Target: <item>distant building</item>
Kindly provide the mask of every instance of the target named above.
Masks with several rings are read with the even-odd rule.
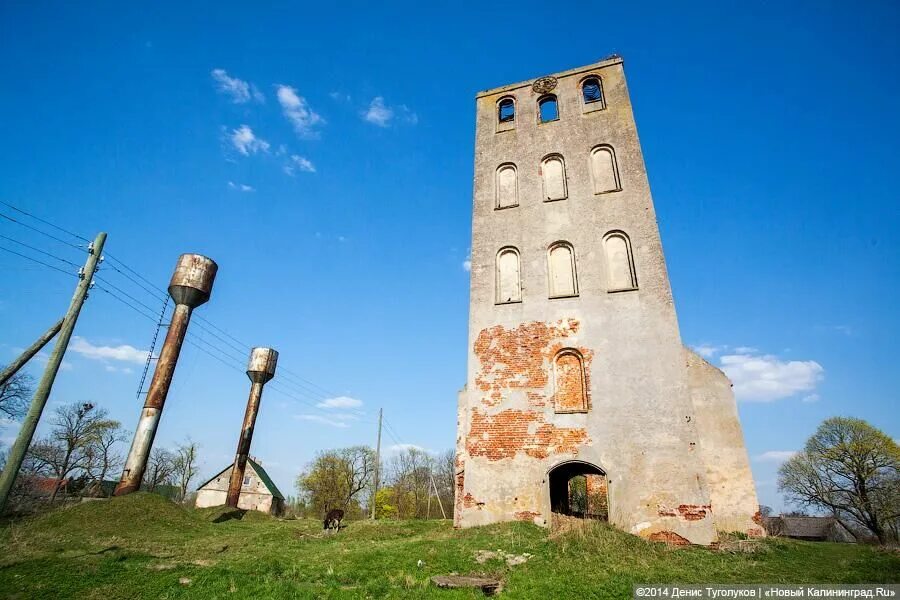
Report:
[[[764,518],[763,523],[766,530],[769,535],[785,537],[808,541],[854,542],[855,538],[844,526],[833,517],[817,516],[778,516]]]
[[[238,509],[253,510],[277,516],[283,512],[285,499],[269,475],[257,461],[252,458],[248,460],[244,478],[238,502]],[[195,507],[200,508],[225,505],[226,497],[233,464],[228,466],[199,487],[196,498]]]

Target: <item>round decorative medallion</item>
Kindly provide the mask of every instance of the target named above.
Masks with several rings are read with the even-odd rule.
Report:
[[[552,76],[546,76],[538,79],[533,83],[532,88],[533,91],[540,94],[547,93],[553,90],[557,85],[557,79]]]

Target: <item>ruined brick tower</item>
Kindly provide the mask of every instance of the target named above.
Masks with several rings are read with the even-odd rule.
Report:
[[[720,530],[763,534],[755,519],[757,500],[730,383],[724,374],[682,345],[649,186],[620,58],[614,56],[593,65],[478,93],[477,110],[467,385],[459,396],[455,524],[464,527],[514,519],[549,525],[552,513],[582,514],[606,518],[622,529],[652,539],[712,543]],[[585,492],[599,500],[578,500]]]

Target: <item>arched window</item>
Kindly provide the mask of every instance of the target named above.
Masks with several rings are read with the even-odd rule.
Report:
[[[558,242],[550,246],[548,254],[549,286],[549,294],[551,298],[578,296],[575,257],[572,246],[566,242]]]
[[[544,123],[551,121],[558,120],[559,116],[557,98],[553,95],[547,95],[538,100],[539,116],[540,122]]]
[[[585,375],[582,356],[576,349],[563,349],[556,356],[554,360],[554,374],[555,378],[554,405],[556,412],[584,412],[588,410]]]
[[[607,234],[604,238],[604,248],[606,259],[610,293],[611,292],[637,289],[637,283],[631,246],[629,238],[624,232],[614,231]]]
[[[541,169],[544,200],[554,200],[565,199],[567,196],[565,166],[563,158],[558,155],[552,155],[545,158],[542,162]]]
[[[510,123],[515,121],[515,103],[514,99],[510,97],[502,98],[498,103],[498,123]]]
[[[496,180],[495,184],[496,190],[496,208],[503,208],[517,206],[518,202],[517,171],[514,164],[509,163],[499,166],[496,173]]]
[[[591,172],[593,183],[594,193],[598,194],[615,191],[621,191],[621,185],[614,152],[612,147],[607,145],[596,146],[591,152],[590,159]]]
[[[584,104],[599,103],[603,104],[602,84],[600,78],[592,76],[585,79],[582,84],[582,93]]]
[[[502,249],[498,252],[496,264],[496,282],[497,294],[496,303],[501,304],[521,301],[521,286],[519,252],[514,248],[508,247]]]

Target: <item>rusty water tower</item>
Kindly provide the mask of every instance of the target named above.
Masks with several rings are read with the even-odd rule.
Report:
[[[176,303],[167,332],[151,382],[120,481],[113,495],[118,496],[128,494],[139,489],[177,362],[185,337],[193,309],[203,304],[209,300],[218,266],[212,259],[196,254],[183,254],[179,258],[168,288],[169,294]]]
[[[258,413],[264,385],[274,377],[279,352],[270,348],[256,347],[251,350],[248,366],[246,373],[252,382],[243,423],[231,474],[226,500],[226,505],[237,508],[247,462],[249,455],[255,423]]]

